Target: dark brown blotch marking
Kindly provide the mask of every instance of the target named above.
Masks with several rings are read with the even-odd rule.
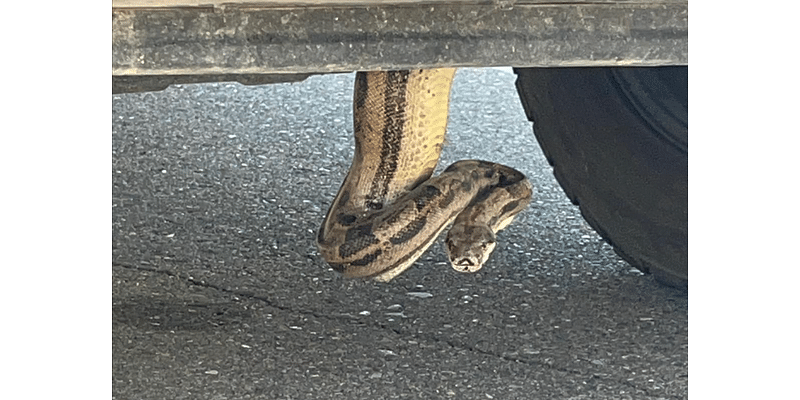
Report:
[[[337,215],[337,221],[343,226],[349,226],[355,223],[357,219],[356,215],[342,213]]]
[[[439,189],[434,186],[430,185],[426,185],[422,188],[418,197],[414,200],[416,205],[417,210],[420,211],[433,199],[441,195],[443,193]]]
[[[342,273],[344,272],[346,268],[346,264],[336,263],[329,263],[330,266],[336,271],[340,273]]]
[[[519,207],[519,201],[512,201],[504,206],[501,211],[501,215],[504,215],[513,211],[517,208]]]
[[[401,71],[387,71],[384,95],[384,116],[382,136],[382,144],[380,156],[380,162],[370,189],[368,198],[379,199],[385,198],[388,191],[389,184],[393,179],[398,167],[397,163],[400,153],[403,134],[405,130],[406,92],[410,71],[405,70]]]
[[[486,200],[490,196],[492,192],[492,188],[491,187],[487,187],[480,191],[478,193],[471,203],[472,204],[478,203]]]
[[[374,252],[369,254],[362,258],[351,262],[350,263],[351,266],[364,266],[368,265],[373,262],[382,254],[382,251],[383,250],[379,249]]]
[[[368,91],[369,86],[368,85],[367,72],[359,72],[356,74],[355,83],[356,89],[355,91],[356,95],[354,100],[355,106],[360,108],[364,107],[366,100],[366,94]]]
[[[354,110],[356,115],[364,115],[359,111],[364,109],[367,97],[367,91],[369,87],[368,80],[368,74],[365,72],[358,72],[356,75],[354,89]],[[356,133],[361,132],[364,128],[364,124],[370,121],[364,121],[365,118],[356,117],[353,121],[354,123],[354,130]],[[355,154],[359,154],[358,150]],[[358,148],[358,143],[355,144]]]
[[[366,224],[350,228],[346,234],[344,243],[339,248],[339,255],[343,258],[347,258],[371,245],[375,244],[379,242],[372,232],[372,224]]]
[[[397,245],[404,243],[416,236],[425,226],[427,219],[423,216],[422,216],[415,219],[408,224],[403,227],[400,231],[389,239],[392,244]]]
[[[499,182],[497,186],[500,187],[505,187],[510,186],[519,182],[524,179],[524,175],[518,172],[513,172],[508,174],[501,174]]]

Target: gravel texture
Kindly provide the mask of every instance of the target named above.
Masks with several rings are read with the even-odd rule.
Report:
[[[174,86],[162,92],[114,95],[112,119],[113,243],[113,399],[362,399],[366,398],[563,399],[686,399],[688,380],[688,301],[686,292],[664,287],[623,262],[584,221],[559,188],[537,144],[517,97],[510,69],[459,69],[453,86],[448,137],[440,169],[459,159],[476,158],[501,162],[523,171],[534,184],[534,201],[500,236],[494,255],[478,274],[458,274],[450,269],[440,244],[432,247],[411,269],[388,284],[342,278],[320,258],[313,238],[350,164],[353,148],[351,115],[353,74],[314,76],[303,82],[251,87],[226,83]]]

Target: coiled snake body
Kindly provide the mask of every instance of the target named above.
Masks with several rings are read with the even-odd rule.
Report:
[[[445,248],[454,269],[464,272],[474,272],[480,269],[495,246],[495,233],[508,225],[516,214],[525,208],[531,199],[532,187],[523,174],[512,168],[500,164],[475,160],[464,160],[454,163],[438,176],[431,177],[440,157],[446,129],[450,89],[455,70],[447,68],[428,70],[357,72],[354,93],[354,120],[355,152],[350,169],[319,230],[317,240],[321,254],[333,268],[349,277],[371,277],[386,282],[410,267],[452,222]]]

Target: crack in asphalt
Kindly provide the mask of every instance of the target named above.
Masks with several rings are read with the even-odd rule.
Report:
[[[583,376],[584,372],[577,370],[556,366],[549,363],[532,360],[528,360],[483,350],[463,342],[448,340],[432,334],[428,335],[415,333],[408,330],[399,329],[377,321],[368,324],[349,314],[330,315],[317,312],[313,310],[288,307],[279,305],[265,297],[229,289],[215,284],[203,281],[165,269],[154,268],[137,266],[118,262],[112,262],[112,266],[135,270],[162,274],[179,279],[192,285],[222,292],[227,294],[261,302],[269,307],[289,313],[312,316],[316,318],[332,321],[345,320],[349,321],[358,320],[361,325],[366,326],[371,325],[385,331],[390,331],[400,337],[444,345],[456,350],[465,350],[512,363],[518,363],[536,367],[542,367],[569,374]],[[639,387],[626,380],[610,380],[646,393],[650,396],[650,392],[647,388]],[[595,380],[609,381],[609,379],[593,373],[588,379]]]

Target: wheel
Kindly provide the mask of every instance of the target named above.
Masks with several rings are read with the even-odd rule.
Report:
[[[672,286],[687,287],[688,280],[688,67],[615,67],[593,68],[517,68],[517,88],[528,119],[532,121],[534,133],[558,181],[571,201],[578,206],[587,222],[609,243],[622,258],[645,273],[651,273],[661,282]]]

